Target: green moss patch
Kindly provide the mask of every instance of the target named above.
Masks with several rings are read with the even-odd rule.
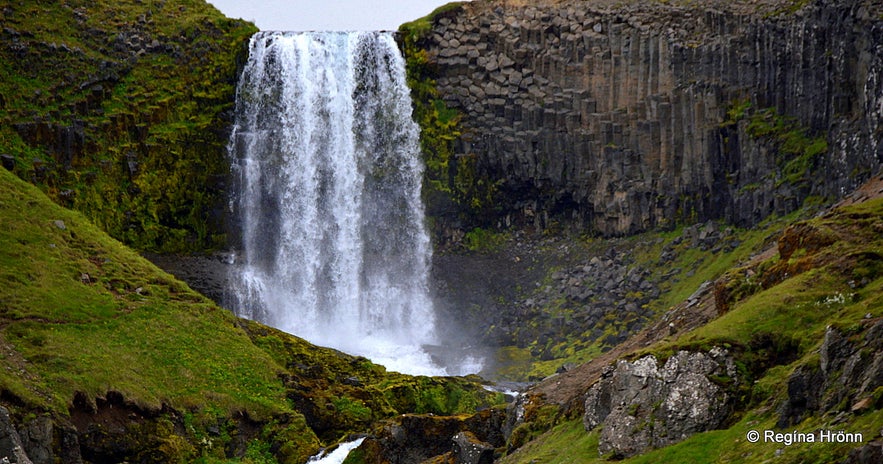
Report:
[[[18,2],[3,9],[3,42],[13,44],[0,50],[0,104],[4,109],[0,126],[0,152],[14,157],[16,175],[37,184],[58,203],[77,208],[112,236],[140,249],[179,251],[210,249],[223,244],[223,184],[229,169],[226,153],[227,137],[239,65],[245,56],[248,39],[257,29],[249,23],[228,19],[202,0],[174,2],[127,2]]]

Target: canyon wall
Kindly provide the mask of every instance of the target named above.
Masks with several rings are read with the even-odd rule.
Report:
[[[455,143],[456,156],[476,157],[479,172],[497,184],[498,224],[520,222],[543,229],[557,222],[607,235],[618,235],[685,222],[724,219],[739,225],[750,225],[773,213],[784,213],[801,206],[808,197],[820,202],[843,195],[880,168],[883,157],[883,17],[880,2],[818,0],[810,2],[704,2],[681,6],[679,2],[609,2],[561,1],[525,6],[522,2],[476,1],[433,15],[430,29],[419,43],[435,67],[439,97],[462,114],[462,134]]]

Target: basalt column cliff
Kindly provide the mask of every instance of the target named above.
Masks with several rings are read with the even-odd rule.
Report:
[[[524,7],[523,2],[471,2],[433,16],[431,29],[420,42],[436,67],[438,91],[445,102],[462,113],[462,135],[455,144],[458,156],[476,156],[479,171],[498,183],[500,222],[523,221],[544,229],[554,220],[613,236],[677,223],[721,219],[748,226],[770,214],[791,211],[808,200],[821,201],[841,195],[879,169],[883,154],[883,30],[879,4],[858,1],[766,2],[705,2],[688,6],[681,2],[614,2],[601,1],[545,2]]]

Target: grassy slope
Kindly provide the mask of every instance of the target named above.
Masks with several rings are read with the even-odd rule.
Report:
[[[722,241],[739,243],[730,251],[702,250],[683,238],[685,230],[683,226],[672,231],[658,232],[647,232],[624,238],[607,239],[587,238],[575,238],[567,241],[573,263],[587,263],[594,256],[604,256],[608,249],[629,250],[629,267],[648,271],[646,279],[659,284],[660,296],[646,304],[643,311],[658,316],[685,300],[707,281],[713,281],[775,239],[777,232],[799,216],[799,212],[785,217],[771,218],[752,229],[728,228],[734,231]],[[621,332],[626,321],[611,317],[603,320],[604,335],[592,340],[588,333],[566,333],[556,340],[551,352],[553,359],[540,361],[528,348],[506,347],[498,352],[498,358],[504,366],[501,375],[518,380],[544,378],[552,374],[565,363],[584,363],[598,356],[612,347],[604,343],[604,336]],[[542,309],[542,317],[567,317],[568,313],[583,311],[583,304],[565,301],[557,304],[553,303]],[[551,268],[544,282],[533,291],[533,297],[541,298],[556,268]],[[674,258],[670,261],[661,262],[660,256],[665,248],[672,249]]]
[[[78,394],[89,402],[116,391],[137,408],[155,413],[168,407],[189,419],[188,432],[179,439],[192,444],[180,453],[186,459],[215,454],[224,447],[205,448],[206,427],[242,414],[266,427],[259,443],[277,443],[275,457],[285,462],[301,462],[323,442],[329,445],[349,432],[368,430],[373,422],[403,413],[451,414],[469,412],[500,399],[470,380],[414,377],[391,373],[365,359],[314,346],[279,331],[239,319],[187,287],[102,232],[79,213],[55,205],[35,187],[0,169],[0,364],[0,402],[21,419],[45,413],[64,422]]]
[[[629,459],[623,462],[760,462],[777,457],[775,462],[834,462],[844,457],[855,444],[798,444],[788,447],[771,443],[750,443],[744,438],[748,430],[775,430],[778,405],[784,400],[788,377],[798,365],[818,363],[818,350],[827,326],[832,324],[854,332],[868,326],[862,322],[883,317],[883,263],[866,257],[883,255],[883,199],[875,199],[860,204],[839,208],[828,214],[806,221],[797,222],[782,233],[780,241],[800,243],[794,253],[784,258],[778,255],[750,266],[735,267],[728,272],[739,277],[752,274],[757,281],[767,279],[766,285],[755,288],[756,293],[736,299],[726,314],[695,330],[647,348],[644,352],[665,356],[680,348],[722,345],[747,347],[759,334],[772,334],[777,337],[797,341],[796,361],[770,368],[759,377],[749,391],[750,401],[736,423],[727,429],[698,434],[681,443]],[[598,429],[585,434],[580,418],[565,420],[501,461],[505,463],[582,463],[607,462],[597,452]],[[850,414],[845,421],[836,414],[810,417],[793,428],[801,433],[822,429],[863,433],[866,443],[879,436],[883,420],[883,409],[872,409],[861,414]]]
[[[277,411],[285,405],[283,391],[275,375],[282,368],[251,342],[230,313],[219,308],[100,231],[83,216],[50,203],[37,189],[20,181],[4,170],[0,172],[0,214],[4,219],[0,235],[0,261],[2,340],[21,355],[27,376],[11,375],[1,370],[4,388],[11,390],[35,406],[63,412],[77,390],[96,398],[113,389],[138,400],[147,408],[157,408],[163,401],[177,408],[200,402],[210,391],[221,405],[261,412]]]

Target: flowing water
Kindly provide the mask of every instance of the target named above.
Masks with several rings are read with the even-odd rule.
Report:
[[[329,453],[323,452],[316,456],[310,458],[307,462],[307,464],[342,464],[352,450],[358,447],[364,440],[364,438],[359,438],[349,442],[343,443],[335,449]]]
[[[437,344],[435,315],[427,284],[431,253],[420,195],[422,167],[419,157],[419,129],[411,117],[411,101],[405,80],[403,59],[391,33],[294,33],[262,32],[252,37],[249,57],[237,90],[236,115],[230,146],[234,175],[232,206],[239,242],[231,285],[233,306],[239,315],[260,321],[323,345],[367,357],[393,370],[414,374],[458,374],[475,368],[460,367],[449,373],[434,363],[422,347]]]

